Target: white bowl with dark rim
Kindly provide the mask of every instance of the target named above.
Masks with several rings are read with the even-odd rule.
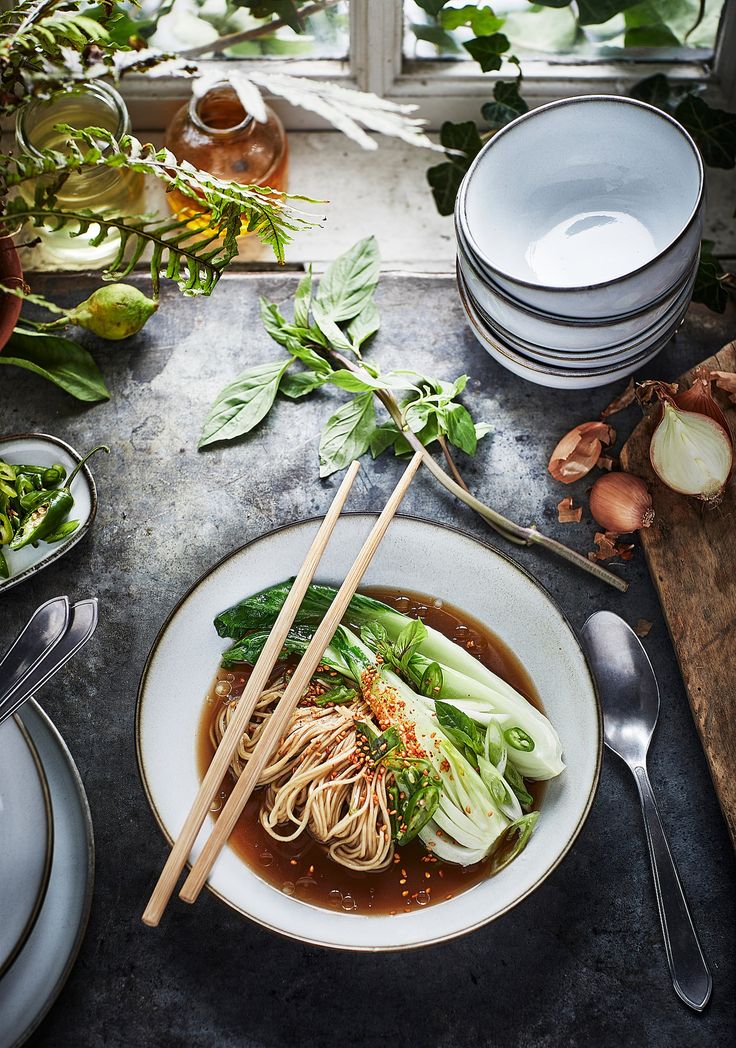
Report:
[[[539,821],[526,849],[509,866],[458,895],[414,912],[380,915],[333,911],[307,903],[272,886],[228,847],[221,854],[210,875],[208,888],[236,911],[267,928],[301,941],[336,948],[370,951],[412,948],[451,939],[481,926],[510,910],[544,882],[572,847],[591,808],[599,779],[602,747],[601,714],[592,675],[575,634],[554,600],[532,576],[502,553],[454,529],[410,517],[395,518],[364,578],[364,584],[423,592],[447,600],[490,628],[517,656],[537,688],[544,708],[562,739],[565,772],[547,784]],[[141,678],[136,709],[136,745],[142,784],[160,829],[170,843],[179,833],[200,783],[197,755],[197,734],[205,701],[227,642],[218,637],[212,624],[216,614],[240,600],[298,572],[320,522],[309,520],[280,528],[234,551],[198,580],[169,615],[153,645]],[[374,514],[343,514],[317,572],[316,582],[341,583],[375,520]],[[203,826],[192,853],[197,856],[212,825]]]
[[[498,328],[532,348],[537,347],[571,357],[576,355],[587,356],[620,353],[639,345],[647,338],[655,339],[659,333],[690,299],[698,268],[697,257],[689,270],[671,291],[657,302],[632,316],[582,323],[572,323],[562,318],[546,317],[515,303],[495,286],[474,264],[458,240],[457,263],[468,289],[477,303]]]
[[[663,296],[689,271],[697,254],[703,227],[703,162],[692,138],[674,118],[643,102],[618,96],[592,95],[556,101],[527,112],[496,133],[478,153],[462,182],[456,204],[456,219],[472,257],[491,274],[498,287],[529,307],[560,317],[594,319],[635,311]]]

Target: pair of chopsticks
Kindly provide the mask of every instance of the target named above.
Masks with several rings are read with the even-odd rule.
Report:
[[[259,697],[265,687],[333,531],[360,467],[356,460],[351,465],[318,531],[253,670],[233,716],[218,747],[179,835],[174,844],[142,917],[144,924],[157,926],[170,899],[193,846],[250,720]],[[377,520],[295,670],[283,695],[266,725],[246,767],[236,784],[180,892],[180,897],[191,904],[196,900],[213,866],[286,729],[291,717],[310,681],[385,533],[422,461],[422,454],[417,452],[412,459]]]

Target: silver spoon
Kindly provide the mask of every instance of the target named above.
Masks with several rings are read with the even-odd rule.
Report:
[[[21,684],[17,684],[12,690],[0,696],[0,724],[15,712],[29,697],[35,693],[78,652],[83,645],[89,640],[96,628],[98,619],[96,597],[77,602],[72,606],[69,626],[61,639],[36,662],[33,669],[28,673]]]
[[[12,645],[0,660],[0,703],[12,692],[21,685],[39,663],[63,637],[68,627],[70,618],[70,607],[68,597],[63,595],[51,599],[38,607]]]
[[[684,1003],[698,1012],[703,1011],[711,995],[712,981],[688,908],[680,880],[662,825],[647,771],[646,758],[659,713],[659,693],[654,671],[642,644],[631,628],[619,616],[602,610],[589,617],[582,629],[582,638],[596,678],[603,710],[605,744],[626,763],[634,775],[640,798],[667,958],[675,991]]]

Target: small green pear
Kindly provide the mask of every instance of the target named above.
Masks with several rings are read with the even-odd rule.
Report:
[[[115,341],[125,339],[139,332],[158,307],[158,301],[148,298],[137,288],[121,283],[112,283],[96,290],[89,298],[70,311],[64,319],[64,323],[72,323],[82,327],[105,339]]]

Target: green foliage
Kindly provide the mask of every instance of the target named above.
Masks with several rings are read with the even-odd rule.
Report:
[[[719,313],[725,312],[729,299],[736,298],[736,279],[733,274],[726,273],[717,257],[713,255],[713,241],[703,240],[701,247],[701,251],[692,300],[705,305],[713,311]]]
[[[447,121],[441,126],[440,141],[446,152],[447,161],[429,168],[427,172],[427,178],[438,210],[441,215],[449,215],[453,213],[455,200],[462,180],[472,161],[483,144],[474,121],[454,123]]]
[[[34,330],[17,327],[0,354],[0,365],[18,366],[51,382],[80,401],[93,403],[109,399],[110,395],[99,370],[91,355],[83,348],[71,340],[55,335],[45,334]]]
[[[319,445],[320,476],[329,476],[370,450],[374,457],[392,447],[397,456],[410,451],[405,432],[410,429],[426,445],[445,436],[453,445],[473,455],[478,439],[489,431],[487,426],[475,425],[468,411],[457,400],[468,382],[465,375],[450,383],[425,377],[409,369],[384,373],[362,357],[362,348],[379,328],[380,320],[373,298],[379,274],[379,257],[375,238],[369,237],[356,244],[328,268],[313,295],[310,274],[299,282],[295,297],[293,322],[288,321],[275,304],[261,300],[261,316],[267,333],[288,352],[287,360],[249,369],[222,391],[207,416],[199,446],[248,433],[262,420],[273,405],[277,391],[296,401],[329,384],[353,395],[328,418]],[[376,398],[390,397],[400,423],[392,418],[379,424],[376,417]],[[392,391],[399,391],[404,399],[396,400]],[[350,358],[360,361],[360,366],[352,365]]]
[[[529,107],[525,100],[521,96],[519,88],[521,77],[514,81],[497,81],[493,90],[494,101],[484,104],[481,111],[484,119],[491,129],[498,130],[517,117],[527,112]]]
[[[463,46],[467,49],[473,59],[478,62],[483,72],[493,71],[501,68],[503,54],[509,50],[509,39],[503,34],[497,32],[486,36],[480,36],[465,42]]]

